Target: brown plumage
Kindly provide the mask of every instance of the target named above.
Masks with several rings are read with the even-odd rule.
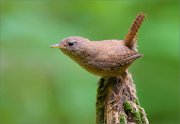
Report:
[[[60,50],[75,61],[82,67],[91,73],[103,77],[116,77],[120,75],[125,72],[129,65],[135,60],[141,57],[143,55],[139,53],[134,49],[133,50],[130,44],[129,46],[130,41],[126,40],[112,40],[92,41],[88,40],[88,39],[77,36],[72,36],[61,40],[63,41],[58,44],[53,45],[50,47],[56,48],[60,48]],[[129,38],[124,38],[127,39]]]
[[[137,42],[136,44],[137,40],[137,34],[140,27],[145,17],[143,13],[141,11],[136,17],[131,26],[126,36],[125,37],[124,41],[126,46],[130,48],[131,49],[135,49],[136,51],[137,47],[136,49],[137,45],[136,47]]]

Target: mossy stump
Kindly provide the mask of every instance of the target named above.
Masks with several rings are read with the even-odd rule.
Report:
[[[140,105],[137,98],[136,93],[135,85],[134,84],[130,73],[127,72],[123,75],[118,77],[106,78],[101,78],[99,82],[97,92],[96,111],[96,124],[149,124],[146,114],[144,110]]]

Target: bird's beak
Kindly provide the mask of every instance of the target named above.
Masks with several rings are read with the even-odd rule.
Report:
[[[48,47],[52,48],[61,48],[60,44],[54,44]]]

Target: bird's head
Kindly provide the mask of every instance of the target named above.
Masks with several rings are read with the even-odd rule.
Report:
[[[72,56],[70,55],[75,54],[79,51],[82,51],[79,49],[83,48],[81,47],[83,43],[89,41],[88,39],[82,37],[76,36],[72,36],[67,38],[66,38],[61,41],[59,42],[61,43],[51,45],[50,47],[53,48],[58,48],[63,52],[66,54]]]

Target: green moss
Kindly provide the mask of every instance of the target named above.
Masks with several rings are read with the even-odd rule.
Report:
[[[141,117],[143,117],[143,111],[141,107],[138,107]]]
[[[134,111],[133,114],[133,118],[135,119],[136,123],[140,124],[144,124],[142,122],[141,115],[139,111]]]
[[[129,102],[125,102],[124,105],[124,110],[128,112],[129,110],[129,112],[133,111],[133,107],[132,106]]]
[[[125,115],[121,113],[120,116],[120,124],[127,124],[126,115]]]
[[[134,108],[132,104],[131,103],[126,101],[124,104],[124,109],[126,113],[127,114],[131,114],[133,119],[134,119],[136,123],[140,124],[144,124],[142,122],[142,115],[140,114],[142,114],[139,110],[139,109]]]
[[[138,106],[139,105],[139,101],[137,97],[135,100],[135,102]]]
[[[141,117],[143,124],[147,123],[145,114],[143,108],[139,107],[138,107],[140,115],[141,115]]]

